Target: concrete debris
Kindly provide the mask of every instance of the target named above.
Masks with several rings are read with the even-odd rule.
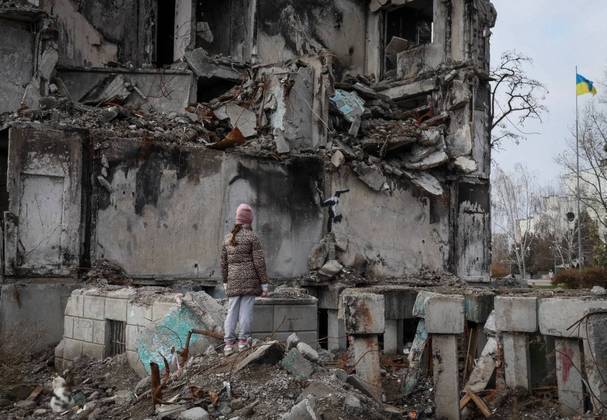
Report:
[[[448,161],[448,156],[444,150],[440,150],[431,153],[424,158],[416,162],[411,162],[413,161],[406,162],[404,166],[408,169],[416,170],[420,171],[427,170],[440,166]]]
[[[380,169],[375,165],[369,165],[362,162],[357,162],[354,167],[354,172],[360,177],[358,178],[373,190],[376,191],[381,191],[385,189],[387,180]]]
[[[599,286],[593,286],[591,290],[591,293],[595,295],[605,295],[607,294],[607,290],[603,287]]]
[[[338,167],[342,166],[345,161],[345,157],[343,153],[339,150],[338,150],[333,153],[333,154],[331,158],[331,162],[335,168],[340,168]]]
[[[291,333],[287,338],[286,345],[287,343],[287,351],[295,347],[299,344],[300,340],[296,333]]]
[[[230,125],[233,128],[238,128],[245,138],[248,138],[256,135],[256,115],[251,111],[233,103],[228,103],[214,112],[217,118],[221,120],[229,119]]]
[[[237,82],[240,80],[241,74],[234,64],[228,60],[222,59],[222,57],[210,57],[206,51],[202,48],[197,48],[190,51],[186,51],[184,58],[192,70],[197,76],[207,79],[217,78],[230,81]]]
[[[251,364],[275,364],[281,359],[284,353],[284,350],[278,341],[272,341],[262,345],[237,364],[235,371],[238,371],[246,367]]]
[[[307,359],[313,362],[318,362],[319,360],[319,355],[317,351],[312,348],[309,344],[303,342],[299,342],[296,346],[297,350]]]
[[[460,171],[467,174],[474,172],[478,169],[477,163],[473,159],[466,157],[461,157],[455,158],[454,165],[459,171]]]
[[[361,98],[360,98],[356,92],[350,92],[336,88],[335,95],[330,98],[331,102],[344,117],[351,123],[353,123],[363,115],[365,108],[365,101]]]
[[[282,420],[318,420],[318,417],[316,413],[316,407],[315,398],[310,397],[304,399],[297,404],[293,406],[289,412],[281,417]]]
[[[319,273],[319,274],[326,277],[331,278],[337,275],[343,268],[342,264],[335,260],[329,260],[320,268]]]
[[[291,350],[286,353],[286,354],[280,362],[280,366],[282,367],[291,374],[297,379],[304,380],[309,378],[314,372],[314,365],[304,357],[300,351],[296,348],[292,348]]]
[[[179,420],[208,420],[209,418],[208,412],[201,407],[194,407],[184,411],[179,414],[177,418]]]

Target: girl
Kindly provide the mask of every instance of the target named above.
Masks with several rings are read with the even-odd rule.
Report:
[[[248,204],[241,204],[236,211],[236,223],[230,234],[227,235],[222,248],[221,259],[222,272],[225,292],[229,299],[228,304],[228,311],[224,326],[225,338],[224,354],[228,355],[232,353],[236,338],[235,332],[237,323],[241,324],[240,329],[238,346],[239,352],[249,347],[251,339],[251,329],[255,296],[262,295],[267,295],[267,278],[264,254],[257,236],[251,231],[251,224],[253,220],[253,210]]]

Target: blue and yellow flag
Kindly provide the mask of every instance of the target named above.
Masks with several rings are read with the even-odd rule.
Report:
[[[593,84],[593,82],[587,79],[580,74],[576,74],[576,93],[578,96],[590,93],[593,95],[597,95],[597,91]]]

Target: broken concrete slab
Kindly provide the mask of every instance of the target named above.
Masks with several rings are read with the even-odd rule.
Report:
[[[316,412],[316,399],[311,396],[304,399],[298,403],[294,405],[288,413],[281,416],[281,420],[318,420],[319,418]]]
[[[443,150],[439,150],[433,152],[421,160],[416,162],[406,161],[404,164],[405,168],[413,170],[428,170],[440,166],[449,160],[448,155]]]
[[[282,367],[290,373],[297,379],[301,380],[308,379],[314,372],[314,365],[303,356],[297,348],[292,348],[282,359],[280,362],[280,366]]]
[[[426,290],[421,290],[417,295],[413,308],[412,314],[414,317],[423,318],[426,316],[426,307],[427,303],[430,298],[435,296],[439,296],[439,294],[435,292],[431,292]]]
[[[565,337],[578,337],[583,338],[584,333],[582,328],[576,328],[574,324],[585,316],[591,309],[598,309],[607,310],[607,300],[594,298],[558,297],[560,298],[542,298],[538,299],[538,323],[540,332],[545,335]]]
[[[221,62],[210,57],[206,51],[202,48],[197,48],[190,51],[186,51],[184,58],[192,70],[198,77],[207,78],[209,79],[214,77],[235,82],[239,81],[241,76],[240,72],[235,68],[233,63],[229,64]]]
[[[411,83],[403,83],[402,85],[393,87],[380,91],[381,94],[384,95],[393,100],[400,100],[405,99],[409,97],[432,92],[436,88],[436,84],[435,79],[427,79]]]
[[[228,103],[214,112],[218,119],[228,119],[232,128],[238,128],[246,139],[247,138],[257,135],[257,118],[255,113],[234,103]]]
[[[468,381],[463,389],[477,393],[485,389],[492,377],[496,367],[497,344],[497,339],[494,337],[489,337],[474,368],[469,377]]]
[[[354,171],[358,176],[358,178],[374,191],[380,191],[384,189],[386,184],[387,180],[380,169],[375,165],[369,165],[363,162],[358,162],[353,167]]]
[[[443,195],[444,191],[442,186],[440,182],[437,178],[430,174],[426,172],[416,172],[402,171],[405,176],[410,179],[413,184],[422,189],[433,195],[438,196]]]
[[[538,324],[537,319],[537,297],[499,296],[495,298],[495,313],[496,327],[498,331],[519,332],[524,332],[531,333],[537,331]]]
[[[338,274],[338,273],[342,271],[343,267],[342,263],[341,265],[337,260],[329,260],[323,265],[319,271],[319,275],[320,274],[326,277],[331,278]]]
[[[284,350],[281,344],[277,341],[271,341],[260,346],[236,365],[235,372],[236,372],[252,364],[274,364],[279,362],[284,354]]]

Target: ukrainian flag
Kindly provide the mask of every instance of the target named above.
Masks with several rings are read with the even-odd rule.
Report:
[[[593,95],[597,95],[597,89],[593,86],[593,82],[587,79],[580,74],[576,74],[576,93],[578,96],[590,93]]]

